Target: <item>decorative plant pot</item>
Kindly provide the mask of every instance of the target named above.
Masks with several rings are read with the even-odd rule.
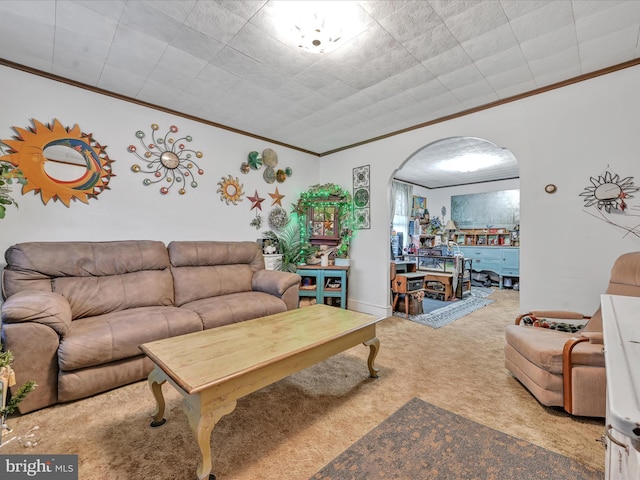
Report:
[[[336,257],[334,261],[334,265],[337,266],[350,266],[350,259],[348,258],[342,258]]]

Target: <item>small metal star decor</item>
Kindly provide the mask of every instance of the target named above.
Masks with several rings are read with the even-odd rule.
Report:
[[[246,196],[252,203],[250,210],[256,210],[256,215],[254,219],[249,224],[257,229],[259,229],[262,225],[262,216],[258,214],[258,210],[262,211],[262,203],[265,199],[260,197],[256,189],[254,196]]]

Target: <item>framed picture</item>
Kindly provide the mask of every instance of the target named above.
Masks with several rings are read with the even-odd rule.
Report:
[[[324,236],[324,222],[320,221],[313,221],[312,224],[312,236]]]

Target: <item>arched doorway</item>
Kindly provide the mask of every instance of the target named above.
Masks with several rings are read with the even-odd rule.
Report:
[[[390,178],[390,225],[391,261],[395,255],[402,255],[411,247],[420,248],[415,237],[415,227],[420,217],[438,220],[442,231],[451,219],[452,196],[490,192],[497,192],[515,190],[519,191],[519,166],[516,158],[509,150],[484,139],[473,137],[450,137],[435,141],[419,149],[403,162]],[[495,236],[496,247],[504,239]],[[419,202],[415,205],[408,199],[413,198],[416,202],[416,196]],[[490,222],[481,223],[482,227],[490,227]],[[397,200],[402,193],[405,197],[403,202]],[[401,208],[395,209],[393,204],[402,204]],[[504,228],[518,228],[515,224]],[[475,245],[478,240],[474,239],[471,244]],[[487,236],[479,241],[486,242]],[[424,204],[419,203],[422,197]],[[505,241],[511,246],[510,240]]]

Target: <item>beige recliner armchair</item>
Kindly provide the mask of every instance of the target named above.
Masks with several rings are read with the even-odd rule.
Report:
[[[599,308],[591,318],[576,312],[554,311],[534,311],[518,316],[515,325],[509,325],[506,329],[505,366],[543,405],[563,407],[568,413],[579,416],[604,417],[606,406],[606,380],[604,362],[601,312]],[[615,261],[606,294],[640,297],[640,251],[622,255]],[[589,319],[584,328],[576,333],[565,332],[552,329],[521,325],[522,319],[526,317],[536,319],[542,318],[560,320]]]

